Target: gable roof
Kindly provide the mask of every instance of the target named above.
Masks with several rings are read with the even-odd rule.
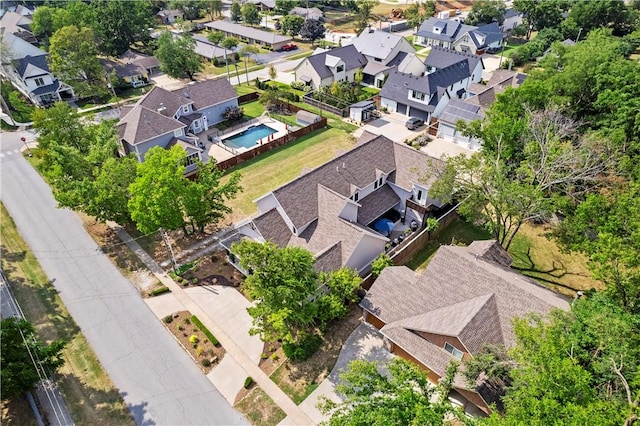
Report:
[[[10,59],[15,60],[21,59],[27,56],[37,56],[46,55],[47,53],[35,46],[10,32],[5,31],[2,35],[2,40],[7,48],[9,54],[7,55]],[[8,58],[2,58],[3,61]]]
[[[363,67],[368,63],[366,59],[352,44],[344,47],[333,49],[307,57],[304,61],[308,61],[311,66],[316,72],[321,79],[332,76],[333,74],[327,64],[327,58],[328,56],[341,59],[345,64],[345,71],[351,70]]]
[[[381,97],[398,101],[404,103],[422,110],[432,112],[440,99],[448,87],[471,76],[468,61],[461,61],[454,64],[424,76],[416,76],[396,71],[390,73],[380,93]],[[429,96],[435,95],[429,104],[422,103],[411,99],[408,96],[410,90],[414,90],[425,94]]]
[[[31,18],[12,11],[9,11],[4,14],[0,20],[0,29],[2,29],[4,33],[13,33],[28,32],[32,37],[33,35],[30,31],[25,30],[33,22]]]
[[[409,179],[417,180],[417,174],[410,178],[412,172],[405,170],[418,164],[423,168],[431,157],[420,151],[402,146],[383,136],[378,136],[373,139],[357,146],[346,153],[273,191],[274,195],[295,227],[302,228],[319,217],[318,195],[318,189],[321,185],[346,198],[350,197],[356,190],[372,183],[376,180],[378,171],[388,175],[395,171],[394,179],[399,186],[411,189]],[[409,152],[396,147],[409,149]]]
[[[464,52],[462,52],[437,46],[432,46],[430,53],[424,61],[424,65],[439,69],[446,68],[462,61],[467,61],[469,64],[469,69],[474,70],[479,62],[482,62],[482,58],[479,56]]]
[[[167,116],[173,117],[183,105],[193,104],[193,101],[182,96],[174,92],[156,86],[144,97],[136,104],[155,111],[162,106],[166,107]]]
[[[105,58],[99,58],[101,65],[106,72],[110,73],[115,70],[117,76],[121,78],[125,78],[139,75],[143,74],[147,71],[144,68],[132,63],[122,63]]]
[[[166,116],[154,110],[139,104],[129,110],[124,112],[125,114],[118,123],[118,128],[119,136],[130,144],[135,144],[140,143],[158,136],[166,134],[187,126],[172,117]]]
[[[264,239],[265,241],[269,241],[281,247],[286,247],[288,244],[291,236],[291,232],[289,228],[282,218],[278,210],[274,208],[260,215],[253,219],[253,222]]]
[[[465,33],[478,28],[474,26],[465,25],[453,20],[443,20],[433,17],[431,17],[423,22],[416,34],[416,35],[443,41],[452,42]],[[436,29],[440,29],[440,33],[436,32]]]
[[[528,278],[495,262],[498,250],[496,241],[474,243],[468,247],[450,246],[441,246],[425,270],[420,275],[403,266],[385,268],[360,304],[365,309],[387,324],[380,331],[401,347],[409,346],[411,354],[442,377],[452,356],[426,339],[416,335],[412,330],[457,337],[470,353],[477,352],[484,342],[501,343],[508,347],[514,344],[512,318],[529,313],[545,314],[552,308],[568,309],[568,304],[563,298]]]
[[[196,110],[201,110],[206,108],[229,100],[238,98],[237,93],[227,78],[220,78],[218,79],[208,80],[192,83],[181,89],[177,89],[171,92],[181,97],[179,98],[193,102],[193,108]]]
[[[357,37],[352,39],[352,43],[361,54],[368,56],[381,59],[387,59],[397,45],[403,42],[404,38],[401,36],[396,34],[380,31],[374,31],[370,32],[366,29]],[[416,51],[412,47],[411,51]]]
[[[50,72],[46,58],[47,58],[47,54],[44,54],[36,56],[27,56],[16,61],[16,70],[22,79],[43,75],[50,74]]]
[[[491,23],[483,26],[473,30],[469,31],[469,35],[471,39],[474,43],[477,48],[482,48],[494,43],[500,41],[504,38],[503,34],[501,30],[496,22]]]
[[[225,54],[224,49],[218,47],[209,42],[200,36],[193,36],[194,42],[195,40],[194,51],[195,53],[209,59],[218,58],[222,58]]]
[[[284,42],[292,40],[292,38],[288,36],[284,36],[273,32],[268,32],[234,23],[220,20],[206,23],[205,26],[212,29],[238,35],[239,36],[261,41],[265,43],[272,44]]]

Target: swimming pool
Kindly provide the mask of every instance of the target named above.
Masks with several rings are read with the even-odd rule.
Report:
[[[238,149],[243,148],[252,148],[263,138],[263,142],[266,142],[266,137],[278,131],[264,124],[259,124],[259,125],[251,127],[235,135],[223,140],[221,142],[230,147]]]

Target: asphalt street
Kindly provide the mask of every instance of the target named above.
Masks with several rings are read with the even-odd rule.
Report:
[[[0,198],[11,215],[24,239],[29,245],[125,401],[138,425],[225,425],[248,424],[241,414],[235,411],[178,344],[143,301],[134,286],[124,278],[86,232],[77,214],[65,209],[58,209],[49,188],[18,151],[22,145],[18,137],[24,135],[33,140],[31,134],[3,132],[0,136]]]

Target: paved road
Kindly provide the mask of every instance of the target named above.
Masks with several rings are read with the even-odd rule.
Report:
[[[161,425],[246,424],[246,420],[226,401],[161,324],[142,300],[133,285],[123,277],[108,259],[97,250],[97,246],[85,231],[79,218],[71,211],[58,209],[49,188],[21,155],[14,154],[14,150],[20,148],[19,133],[1,133],[0,138],[1,198],[25,240],[33,250],[40,263],[58,291],[64,303],[76,321],[127,404],[138,425]]]

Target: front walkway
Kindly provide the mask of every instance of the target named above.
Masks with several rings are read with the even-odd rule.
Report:
[[[260,386],[287,415],[288,420],[287,424],[298,425],[309,425],[314,423],[258,366],[255,360],[256,349],[258,345],[248,334],[248,330],[240,330],[234,320],[232,327],[230,322],[221,320],[221,315],[237,315],[249,305],[245,298],[243,303],[229,294],[225,295],[229,297],[219,296],[225,292],[216,286],[208,286],[195,289],[185,289],[176,284],[124,229],[116,228],[117,235],[143,262],[159,281],[170,289],[172,293],[145,300],[159,319],[175,311],[186,310],[197,316],[219,341],[226,351],[225,358],[231,358],[225,364],[224,360],[214,371],[220,368],[220,373],[208,376],[216,386],[222,386],[219,390],[227,399],[234,398],[233,392],[240,380],[244,382],[245,378],[249,376]],[[211,297],[204,297],[203,291],[211,291]],[[239,322],[246,327],[246,319]],[[260,344],[260,354],[263,349]]]

